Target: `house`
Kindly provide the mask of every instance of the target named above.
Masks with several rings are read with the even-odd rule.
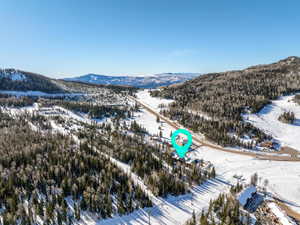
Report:
[[[239,202],[241,206],[245,207],[247,204],[253,197],[257,192],[257,190],[255,186],[252,185],[248,187],[241,192],[237,195],[237,199]]]
[[[262,143],[261,142],[261,147],[272,149],[274,148],[274,143],[271,141],[266,141]]]

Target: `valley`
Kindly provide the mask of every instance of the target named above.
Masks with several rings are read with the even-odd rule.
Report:
[[[130,0],[108,1],[35,1],[2,0],[0,11],[0,225],[300,225],[300,28],[300,0],[280,1],[182,1],[178,0],[166,1],[157,0],[145,1]]]
[[[201,87],[209,92],[194,92],[189,89],[202,90],[193,84],[201,85],[225,79],[222,74],[212,75],[204,75],[181,84],[172,85],[156,89],[139,89],[134,87],[92,84],[52,79],[43,76],[16,70],[3,70],[0,80],[4,82],[0,91],[0,143],[1,160],[0,201],[1,205],[0,219],[3,224],[43,224],[184,224],[198,224],[192,220],[206,221],[209,225],[225,216],[226,212],[217,212],[221,207],[230,207],[235,213],[225,224],[239,224],[242,219],[244,224],[266,224],[276,220],[278,225],[299,224],[300,210],[300,185],[299,181],[300,162],[298,133],[299,107],[296,86],[286,87],[289,91],[281,90],[270,97],[258,87],[253,96],[232,103],[233,108],[225,109],[219,106],[229,100],[224,96],[217,99],[208,98],[209,103],[197,101],[211,93],[208,87]],[[239,73],[262,75],[263,79],[267,78],[270,83],[275,82],[263,74],[270,68],[272,76],[281,76],[282,72],[295,73],[291,79],[298,75],[298,58],[292,57],[274,64],[254,67],[241,72],[234,72],[234,79],[239,79]],[[181,127],[190,130],[193,137],[193,144],[184,158],[180,159],[171,144],[171,134]],[[253,184],[261,200],[253,199],[256,205],[254,211],[250,211],[239,204],[239,195]],[[186,95],[191,97],[191,101],[187,102]],[[232,102],[238,97],[230,97]],[[244,106],[248,101],[251,106]],[[223,94],[228,92],[222,89]]]

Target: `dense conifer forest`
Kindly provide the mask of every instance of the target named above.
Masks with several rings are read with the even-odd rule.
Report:
[[[142,127],[133,120],[129,123],[124,122],[132,117],[133,113],[139,110],[139,106],[127,104],[118,106],[99,105],[88,102],[71,100],[65,98],[15,97],[8,95],[0,95],[0,152],[1,156],[0,163],[0,216],[4,225],[19,224],[34,224],[41,219],[46,224],[74,224],[81,220],[82,215],[88,213],[100,220],[114,216],[127,214],[138,209],[152,206],[152,200],[141,187],[136,184],[130,175],[112,161],[114,159],[129,166],[131,172],[140,177],[152,193],[156,196],[180,195],[189,192],[190,185],[198,185],[210,178],[214,178],[216,173],[213,167],[205,167],[203,162],[196,164],[188,164],[181,160],[174,159],[169,145],[164,142],[149,142],[149,137],[146,129]],[[111,118],[111,123],[102,123],[104,124],[76,122],[77,130],[70,130],[69,135],[59,132],[54,132],[54,124],[67,128],[72,126],[73,120],[66,119],[66,114],[55,107],[56,105],[76,113],[87,113],[91,119],[107,116]],[[33,113],[29,113],[31,108],[38,110]],[[9,113],[11,109],[18,113]]]
[[[87,143],[81,143],[78,147],[71,138],[58,134],[44,134],[32,131],[26,121],[30,117],[21,117],[14,119],[4,113],[0,113],[0,146],[1,157],[0,162],[0,207],[2,208],[3,224],[16,224],[16,221],[21,221],[21,224],[33,224],[38,216],[48,224],[54,224],[71,223],[71,221],[80,219],[80,212],[87,210],[96,214],[103,218],[109,217],[116,213],[123,214],[131,212],[135,209],[152,205],[152,203],[139,187],[134,185],[127,175],[123,173],[120,169],[110,162],[108,158],[92,149]]]
[[[47,93],[64,93],[65,91],[58,85],[54,83],[48,78],[38,74],[22,71],[17,71],[13,69],[9,69],[1,70],[0,68],[0,90],[26,91],[30,90],[31,91],[43,91]],[[10,77],[5,75],[7,74],[19,74],[24,77],[23,78],[23,79],[18,80],[14,80],[12,81]]]
[[[201,165],[187,164],[182,161],[172,158],[172,151],[167,144],[157,145],[150,145],[143,142],[143,137],[138,135],[130,136],[126,135],[121,132],[114,131],[109,135],[110,141],[103,140],[100,136],[94,137],[95,141],[93,142],[101,152],[104,152],[121,161],[131,166],[132,171],[142,178],[153,193],[158,196],[167,196],[168,194],[177,195],[186,193],[188,191],[189,185],[198,185],[205,181],[206,179],[215,177],[215,171],[213,167],[206,171]]]

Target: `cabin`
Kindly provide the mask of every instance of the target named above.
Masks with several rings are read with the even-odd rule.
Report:
[[[256,195],[257,191],[256,187],[252,185],[248,187],[242,191],[237,195],[237,200],[239,201],[240,205],[244,207],[246,206],[248,202],[250,202],[252,198]]]
[[[274,143],[271,141],[266,141],[262,143],[261,142],[261,147],[272,149],[274,148]]]

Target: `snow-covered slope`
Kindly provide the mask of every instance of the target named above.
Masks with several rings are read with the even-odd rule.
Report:
[[[300,105],[294,102],[293,103],[294,94],[289,96],[280,97],[278,100],[272,101],[272,103],[264,107],[259,113],[255,114],[247,114],[243,115],[244,120],[263,130],[267,133],[271,135],[280,142],[282,146],[286,146],[294,148],[300,151]],[[294,124],[290,124],[284,123],[278,120],[278,117],[285,112],[294,112],[296,120],[295,120]]]
[[[42,75],[34,73],[24,71],[10,68],[12,69],[0,69],[0,90],[13,91],[39,91],[49,93],[61,93],[65,92],[65,91],[61,86],[54,82],[54,80]]]
[[[159,111],[159,106],[163,104],[165,106],[169,106],[167,105],[175,101],[173,100],[161,98],[155,98],[151,97],[151,96],[148,90],[145,90],[137,92],[137,98],[141,100],[152,108],[158,111]]]
[[[259,181],[259,185],[263,185],[265,179],[268,180],[267,190],[278,197],[286,201],[287,204],[294,210],[300,214],[300,163],[295,162],[268,161],[256,159],[250,156],[246,156],[220,151],[204,146],[192,152],[188,153],[187,157],[192,160],[197,159],[203,159],[212,163],[215,167],[218,174],[225,180],[233,184],[237,183],[237,179],[233,177],[236,175],[243,177],[239,180],[249,181],[251,176],[256,172],[260,178]],[[155,123],[156,119],[154,115],[143,109],[136,119],[138,123],[145,127],[153,134],[159,133],[160,123]],[[154,98],[144,92],[138,92],[139,100],[148,105],[157,112],[159,112],[157,106],[161,103],[165,103],[166,99]],[[283,101],[283,105],[290,105],[292,106],[297,118],[298,112],[295,110],[298,106],[291,102],[292,96],[288,96],[274,102]],[[174,128],[170,127],[167,123],[163,123],[162,130],[163,137],[169,138],[170,131],[174,132]],[[277,115],[272,117],[277,120]],[[283,134],[286,128],[280,128],[283,129]],[[274,130],[277,125],[273,125]],[[296,129],[294,134],[297,135]],[[287,124],[282,124],[287,126]]]
[[[268,161],[251,158],[252,157],[223,152],[206,147],[200,147],[189,155],[192,159],[196,158],[208,160],[214,165],[218,174],[231,183],[235,183],[238,181],[234,177],[234,175],[242,176],[245,180],[249,181],[251,176],[256,172],[260,178],[258,182],[261,186],[266,178],[269,182],[266,189],[286,201],[291,208],[300,213],[300,164],[295,162]]]
[[[210,201],[218,197],[218,195],[229,190],[229,186],[218,179],[214,179],[208,181],[201,185],[197,186],[192,189],[190,194],[188,194],[176,197],[171,197],[167,199],[161,199],[161,202],[153,207],[137,210],[130,214],[125,216],[109,219],[102,221],[87,221],[86,220],[87,224],[96,225],[96,224],[107,225],[129,224],[136,225],[145,225],[149,224],[158,225],[164,224],[165,225],[184,224],[187,220],[191,218],[193,211],[197,212],[201,212],[202,209],[207,209]]]
[[[89,83],[99,84],[120,85],[124,85],[145,88],[153,88],[183,82],[185,81],[201,75],[200,73],[164,73],[162,74],[157,74],[149,76],[110,76],[93,74],[89,74],[77,77],[71,78],[66,78],[65,80],[77,81]]]
[[[274,202],[269,203],[268,205],[271,210],[283,225],[294,225],[295,223],[290,221],[290,220],[277,206]]]
[[[26,80],[26,75],[19,71],[14,69],[0,69],[0,78],[7,78],[13,81],[22,81]]]

